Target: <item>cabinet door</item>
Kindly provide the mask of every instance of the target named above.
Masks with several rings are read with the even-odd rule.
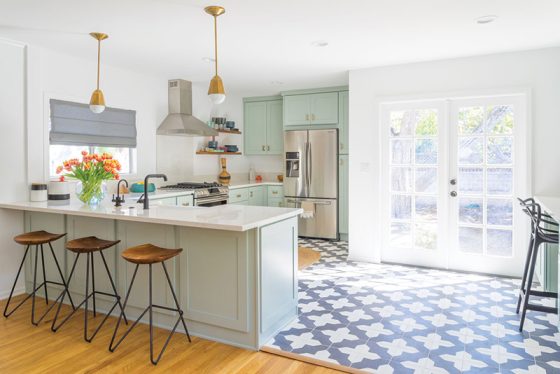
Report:
[[[311,124],[315,125],[334,124],[338,124],[339,119],[338,112],[339,107],[338,98],[338,92],[331,92],[333,93],[310,94]]]
[[[283,104],[281,100],[276,100],[267,102],[267,154],[274,155],[281,155],[283,152]]]
[[[267,102],[251,102],[245,103],[244,110],[244,129],[243,129],[245,138],[244,151],[246,155],[257,155],[266,153],[266,146],[267,110]]]
[[[310,125],[310,106],[309,95],[294,95],[292,96],[285,96],[283,102],[284,122],[284,126]]]
[[[265,206],[265,187],[263,186],[258,186],[256,187],[251,187],[248,189],[249,191],[248,205],[257,206]]]
[[[150,199],[150,204],[159,205],[176,206],[177,204],[177,200],[174,196],[173,198],[166,198],[154,199]]]
[[[348,162],[349,158],[348,155],[340,155],[339,158],[339,230],[340,234],[348,234],[348,181],[349,183]]]
[[[270,198],[269,196],[268,201],[268,206],[271,207],[284,207],[284,200],[282,197],[278,197]]]
[[[177,205],[180,206],[193,206],[193,196],[191,195],[187,195],[183,196],[178,196],[177,199]]]
[[[348,91],[344,91],[339,93],[339,154],[349,154],[349,129],[348,131],[349,123],[349,95]]]

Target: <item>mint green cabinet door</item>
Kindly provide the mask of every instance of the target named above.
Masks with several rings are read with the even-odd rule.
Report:
[[[266,206],[266,203],[265,186],[255,186],[257,187],[252,187],[248,188],[249,197],[248,198],[248,205],[255,206]]]
[[[267,101],[267,154],[274,155],[281,155],[283,152],[283,105],[282,100]]]
[[[244,141],[245,139],[244,150],[245,154],[250,155],[258,155],[266,153],[266,142],[267,120],[267,102],[249,102],[244,104]]]
[[[284,114],[284,126],[310,125],[310,102],[309,95],[293,95],[291,96],[285,96],[283,102],[284,106],[283,110]]]
[[[339,118],[339,111],[338,92],[332,92],[330,93],[322,93],[309,95],[310,101],[311,125],[325,125],[338,124]]]
[[[341,235],[341,239],[347,239],[348,229],[348,197],[349,169],[348,165],[349,157],[348,155],[340,155],[339,158],[339,232]]]
[[[339,93],[339,154],[349,154],[349,110],[349,95],[348,91],[344,91]]]

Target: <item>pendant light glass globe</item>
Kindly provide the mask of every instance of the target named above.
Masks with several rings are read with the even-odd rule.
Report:
[[[219,104],[223,103],[225,101],[226,95],[224,94],[209,94],[208,96],[211,102],[216,105]]]

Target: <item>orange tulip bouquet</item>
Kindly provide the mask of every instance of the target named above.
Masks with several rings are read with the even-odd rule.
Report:
[[[120,162],[112,157],[112,155],[107,153],[100,154],[90,154],[86,151],[82,151],[82,160],[75,158],[64,161],[62,165],[57,167],[56,173],[61,174],[60,181],[65,181],[65,177],[79,180],[76,190],[77,197],[83,202],[89,205],[96,205],[105,197],[105,190],[104,181],[120,178],[119,173],[121,166]]]

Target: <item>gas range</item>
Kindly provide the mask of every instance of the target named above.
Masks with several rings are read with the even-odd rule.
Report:
[[[170,191],[193,190],[194,204],[196,206],[211,206],[227,204],[229,195],[229,188],[216,182],[205,182],[201,183],[189,182],[182,182],[172,185],[162,186],[158,189]]]

